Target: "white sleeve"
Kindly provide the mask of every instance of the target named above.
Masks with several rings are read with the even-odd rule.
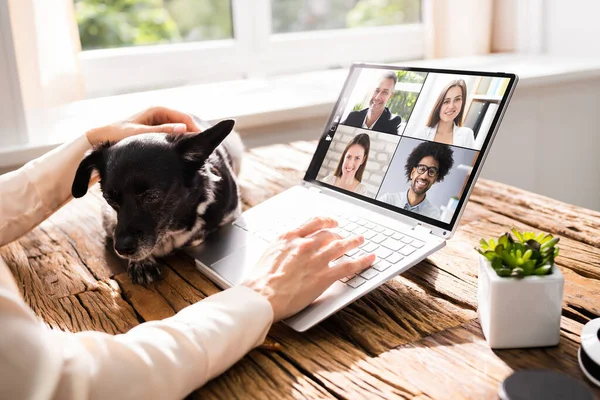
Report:
[[[355,193],[367,196],[368,194],[368,188],[365,184],[359,183],[355,191]]]
[[[377,200],[388,203],[390,202],[390,193],[386,193],[382,195],[380,195],[377,199]]]
[[[21,298],[4,282],[0,282],[0,325],[3,329],[0,344],[0,398],[13,399],[180,399],[227,369],[251,349],[262,343],[272,323],[273,312],[269,302],[250,288],[239,286],[209,297],[182,310],[173,317],[164,320],[143,323],[124,334],[114,335],[97,332],[71,333],[51,330],[39,322]],[[0,259],[0,268],[7,268]]]
[[[86,136],[81,136],[80,138],[65,144],[30,162],[18,170],[4,174],[0,178],[0,245],[11,242],[26,233],[50,215],[70,199],[73,180],[79,164],[86,152],[92,148]]]
[[[336,184],[335,183],[335,176],[333,174],[329,174],[331,175],[328,175],[322,179],[322,182],[325,183],[332,185]]]
[[[417,129],[412,131],[413,132],[405,131],[404,134],[406,136],[414,137],[414,138],[426,140],[428,135],[429,128],[427,126],[423,126],[423,127]]]
[[[474,134],[473,130],[467,127],[460,127],[461,134],[461,138],[460,143],[457,143],[457,145],[469,148],[473,148],[475,147],[475,143]]]

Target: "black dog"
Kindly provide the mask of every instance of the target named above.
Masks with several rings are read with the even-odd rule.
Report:
[[[79,165],[72,187],[72,193],[75,198],[82,197],[87,191],[91,175],[94,170],[98,171],[102,193],[108,204],[104,213],[104,225],[108,236],[112,237],[114,249],[119,256],[128,260],[128,274],[134,283],[147,285],[161,276],[162,272],[154,257],[165,256],[177,248],[199,245],[209,233],[238,217],[242,211],[238,188],[235,177],[239,170],[243,147],[237,133],[229,136],[235,121],[225,120],[201,133],[173,135],[155,133],[132,136],[115,144],[107,142],[93,150]]]

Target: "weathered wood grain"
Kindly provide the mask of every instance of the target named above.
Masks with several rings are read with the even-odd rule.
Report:
[[[583,323],[600,315],[600,213],[573,206],[494,182],[479,180],[463,215],[459,229],[445,247],[405,273],[365,296],[307,332],[300,334],[281,324],[274,325],[269,334],[265,348],[254,350],[226,373],[192,394],[190,398],[228,399],[233,398],[273,399],[392,398],[434,399],[495,398],[499,383],[516,369],[540,367],[562,370],[584,381],[577,365],[576,354]],[[73,201],[24,237],[0,249],[0,253],[15,276],[25,300],[45,323],[53,328],[74,331],[93,329],[113,333],[125,332],[141,322],[169,317],[181,309],[219,291],[217,287],[198,272],[192,260],[181,253],[164,258],[164,279],[147,288],[132,284],[125,272],[125,264],[106,247],[100,214],[103,201],[96,185],[85,197]],[[512,228],[542,230],[560,236],[561,253],[556,262],[566,278],[560,344],[552,348],[492,351],[486,344],[477,321],[477,255],[474,249],[482,237],[496,236]],[[315,147],[314,141],[252,149],[245,154],[240,178],[244,209],[251,207],[300,182]]]
[[[336,399],[327,390],[286,360],[276,353],[266,353],[255,350],[223,375],[221,379],[215,379],[189,397],[193,399],[243,399],[247,398],[268,400],[275,399]],[[231,382],[236,382],[236,385],[231,385]]]
[[[595,211],[571,205],[536,194],[518,189],[510,186],[484,180],[480,180],[471,196],[471,201],[478,203],[493,212],[530,225],[536,228],[558,234],[596,247],[600,247],[600,212]]]

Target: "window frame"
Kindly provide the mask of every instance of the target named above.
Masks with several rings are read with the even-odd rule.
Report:
[[[425,53],[425,28],[423,23],[378,27],[271,34],[271,0],[231,0],[234,39],[189,43],[167,44],[83,51],[78,56],[88,98],[128,92],[157,89],[196,83],[246,78],[259,78],[275,75],[349,66],[353,61],[390,62],[422,58]]]
[[[0,104],[4,107],[0,111],[0,148],[7,147],[9,148],[18,147],[26,143],[27,139],[27,127],[24,107],[18,70],[18,65],[10,15],[10,11],[8,2],[0,0],[0,59],[3,60],[0,64]]]

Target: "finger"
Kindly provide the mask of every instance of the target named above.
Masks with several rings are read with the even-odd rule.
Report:
[[[198,132],[202,130],[197,126],[192,116],[186,113],[164,107],[154,107],[153,110],[153,125],[157,125],[173,123],[180,123],[186,125],[186,132]]]
[[[334,241],[338,241],[342,238],[339,235],[329,230],[321,230],[307,237],[313,239],[313,243],[318,247],[323,247],[328,245]]]
[[[337,221],[330,218],[324,217],[314,217],[297,228],[290,231],[283,237],[305,237],[314,233],[320,230],[329,228],[333,228],[337,226]]]
[[[376,258],[375,254],[369,254],[354,260],[342,262],[331,267],[327,270],[328,279],[333,282],[347,276],[351,276],[361,272],[366,269],[374,263]]]
[[[334,260],[340,257],[344,254],[353,249],[363,244],[365,240],[363,236],[354,236],[329,243],[329,245],[324,248],[322,252],[323,257],[329,261]]]
[[[142,128],[146,132],[152,132],[172,134],[181,134],[186,132],[188,128],[185,124],[181,123],[172,123],[168,124],[164,124],[156,126],[150,126]]]

